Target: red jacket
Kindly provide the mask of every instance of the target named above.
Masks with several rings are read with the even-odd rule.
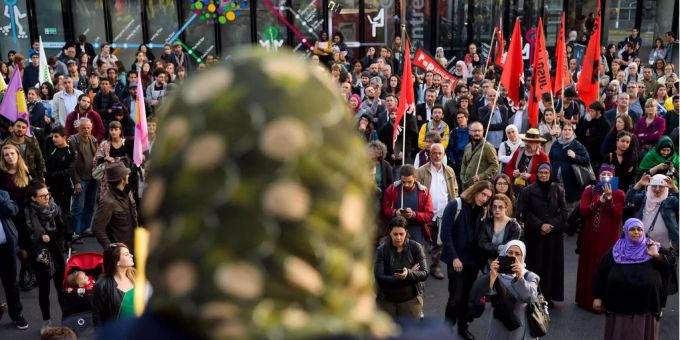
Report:
[[[415,181],[416,189],[418,192],[418,207],[415,212],[415,216],[414,220],[416,224],[422,224],[425,234],[429,237],[431,237],[429,229],[427,226],[428,223],[432,222],[434,215],[432,200],[427,187]],[[385,190],[383,197],[382,208],[382,212],[388,221],[392,219],[395,215],[401,202],[399,200],[399,193],[401,189],[401,181],[396,181]]]
[[[543,150],[539,148],[539,152],[536,156],[535,154],[530,161],[530,167],[529,172],[531,176],[527,184],[527,185],[532,184],[536,182],[536,176],[538,168],[540,164],[545,162],[550,163],[549,157],[547,155]],[[513,173],[516,168],[516,166],[520,152],[524,152],[525,148],[521,147],[514,151],[510,160],[506,166],[504,172],[514,181]]]
[[[97,142],[101,142],[105,136],[106,130],[100,116],[97,112],[93,110],[92,106],[84,113],[80,113],[78,105],[75,111],[68,114],[66,120],[66,125],[65,127],[69,136],[74,135],[78,133],[74,126],[74,121],[78,118],[89,118],[92,123],[92,128],[91,135],[96,138]]]

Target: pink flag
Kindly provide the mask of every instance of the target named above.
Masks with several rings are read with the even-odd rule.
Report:
[[[146,115],[144,102],[143,89],[141,81],[141,74],[139,74],[137,78],[137,90],[135,122],[135,131],[134,140],[133,157],[134,163],[140,167],[144,160],[144,152],[149,150],[148,139],[148,131],[146,119]]]
[[[29,117],[27,106],[26,97],[24,93],[22,84],[20,70],[16,67],[15,69],[6,90],[4,97],[0,105],[0,115],[3,116],[9,120],[11,124],[19,118],[25,119],[29,124],[26,134],[27,136],[31,136]]]

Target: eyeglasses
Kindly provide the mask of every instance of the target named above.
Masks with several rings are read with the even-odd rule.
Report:
[[[497,211],[504,210],[505,210],[505,206],[503,205],[492,205],[492,209],[495,210],[499,210]]]
[[[46,193],[48,194],[38,195],[38,198],[44,199],[48,199],[52,196],[51,195],[50,193]]]

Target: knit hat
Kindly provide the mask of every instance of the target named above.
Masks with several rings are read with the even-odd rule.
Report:
[[[155,290],[147,308],[201,338],[314,338],[350,334],[360,338],[383,337],[393,333],[392,321],[376,309],[372,273],[374,216],[371,209],[372,196],[365,145],[355,134],[346,103],[324,73],[293,54],[281,49],[274,55],[260,48],[234,52],[228,62],[195,74],[169,95],[158,113],[158,136],[155,142],[142,209],[151,235],[149,259],[147,265],[149,281]]]
[[[539,164],[537,170],[538,171],[539,171],[543,169],[551,170],[551,166],[550,163],[546,162],[542,162],[544,163]]]
[[[598,177],[604,172],[606,171],[611,173],[612,175],[615,174],[615,169],[613,165],[604,163],[600,167],[598,173]]]

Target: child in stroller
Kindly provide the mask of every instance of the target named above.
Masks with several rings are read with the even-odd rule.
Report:
[[[74,330],[79,338],[86,338],[94,335],[94,328],[92,324],[92,291],[96,278],[100,276],[103,270],[103,256],[98,253],[81,253],[76,254],[69,258],[66,264],[65,274],[64,291],[63,315],[62,324]]]

